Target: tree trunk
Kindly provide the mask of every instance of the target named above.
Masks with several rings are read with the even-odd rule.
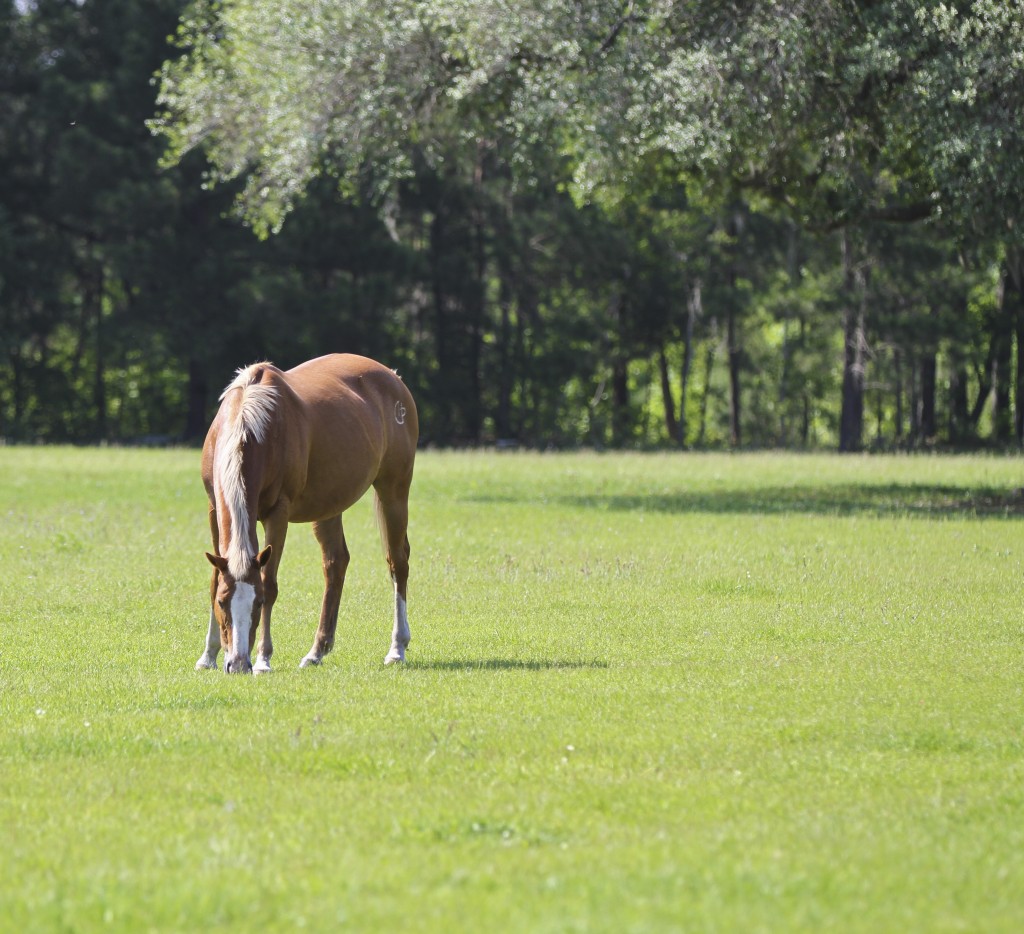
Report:
[[[468,293],[470,319],[469,376],[470,391],[466,409],[468,433],[474,443],[480,443],[483,426],[483,376],[482,371],[486,306],[486,284],[488,276],[488,268],[486,216],[482,192],[485,146],[479,142],[477,161],[474,171],[473,192],[473,222],[472,227],[475,279]]]
[[[949,441],[954,444],[962,444],[967,440],[969,424],[969,418],[967,384],[967,375],[960,361],[954,361],[952,366],[950,379],[949,420]]]
[[[954,444],[963,444],[967,439],[970,423],[970,417],[968,403],[968,376],[962,354],[955,344],[950,351],[949,417],[948,424],[949,441]]]
[[[628,432],[628,406],[629,400],[627,363],[623,354],[616,352],[614,356],[612,368],[612,395],[613,407],[612,424],[613,442],[617,447],[626,443]]]
[[[538,318],[535,297],[531,289],[521,287],[516,290],[515,346],[513,356],[513,374],[510,374],[510,391],[515,386],[515,374],[518,374],[520,404],[510,415],[510,423],[515,425],[517,439],[526,440],[522,436],[526,431],[529,414],[528,401],[532,396],[530,391],[533,385],[532,372],[530,366],[531,358],[527,333],[528,324],[534,324]]]
[[[628,439],[630,425],[628,373],[628,358],[626,352],[626,305],[624,296],[620,294],[613,299],[612,318],[616,324],[616,333],[612,350],[612,370],[611,379],[612,401],[612,443],[617,446],[625,444]]]
[[[916,446],[920,439],[920,409],[918,387],[918,358],[912,354],[909,389],[909,399],[910,421],[909,441],[911,446]]]
[[[881,387],[877,387],[875,394],[875,415],[876,427],[874,443],[878,449],[884,444],[884,394]]]
[[[499,348],[498,381],[498,394],[495,418],[495,430],[498,440],[512,438],[511,415],[512,381],[514,371],[512,357],[511,290],[508,286],[506,279],[503,275],[500,285],[500,321],[498,335]]]
[[[898,346],[894,351],[895,389],[895,415],[894,440],[897,446],[901,444],[903,439],[904,406],[903,393],[903,378],[902,351]]]
[[[444,443],[452,441],[453,429],[453,401],[450,397],[448,386],[451,379],[448,346],[448,310],[442,271],[445,229],[444,206],[438,204],[430,228],[429,256],[434,317],[433,331],[438,372],[433,386],[438,417],[431,433],[433,440]]]
[[[1015,412],[1014,410],[1015,435],[1018,446],[1024,445],[1024,302],[1018,302],[1017,309],[1015,334],[1016,348]],[[1021,293],[1018,289],[1017,296],[1021,298]]]
[[[807,389],[806,380],[801,385],[801,404],[800,437],[802,446],[806,449],[809,443],[811,420],[811,402],[810,395]],[[799,319],[799,339],[802,347],[806,344],[806,322],[802,315]]]
[[[738,304],[739,293],[737,286],[740,275],[740,243],[745,227],[745,207],[741,204],[734,212],[730,225],[730,232],[735,239],[731,252],[733,257],[728,272],[730,291],[727,310],[726,331],[727,358],[729,377],[730,442],[732,447],[739,447],[742,443],[741,398],[740,372],[741,368],[741,354],[739,325],[737,319],[739,311]]]
[[[26,436],[24,421],[26,402],[26,395],[23,358],[19,350],[12,350],[9,357],[12,377],[12,394],[13,410],[11,424],[11,437],[22,441]]]
[[[937,365],[935,352],[929,352],[922,355],[920,363],[921,379],[920,414],[919,422],[922,441],[926,443],[934,441],[936,434],[936,385]]]
[[[1004,292],[1004,302],[1008,307],[1008,316],[1013,330],[1016,349],[1016,372],[1014,384],[1014,435],[1018,445],[1024,444],[1024,259],[1019,248],[1013,247],[1008,249],[1006,263],[1008,275]]]
[[[702,315],[702,281],[698,278],[692,285],[687,303],[687,312],[683,361],[680,376],[680,400],[678,434],[678,441],[681,447],[686,447],[688,428],[686,410],[689,382],[692,369],[694,342],[693,336],[697,319]]]
[[[781,368],[778,391],[778,409],[779,413],[778,442],[782,445],[790,444],[790,428],[787,407],[789,392],[790,372],[792,353],[792,343],[790,339],[791,319],[792,315],[787,307],[782,319]],[[792,220],[788,225],[787,260],[787,271],[790,287],[795,290],[799,287],[801,276],[799,258],[799,228]]]
[[[992,391],[993,355],[990,347],[989,355],[984,370],[977,374],[979,386],[978,396],[968,415],[970,429],[976,432],[979,421],[986,405],[990,398]]]
[[[679,444],[679,426],[676,415],[669,370],[664,345],[659,348],[658,360],[660,377],[660,382],[664,412],[665,426],[669,440]]]
[[[855,268],[849,232],[844,230],[842,236],[842,252],[844,291],[845,295],[843,317],[844,353],[839,448],[840,452],[852,452],[862,449],[865,375],[864,355],[866,344],[865,332],[866,284],[863,271]]]
[[[991,331],[991,381],[993,389],[992,436],[997,443],[1008,443],[1013,433],[1013,420],[1011,408],[1011,375],[1013,356],[1013,340],[1014,326],[1012,278],[1004,267],[1000,285],[1000,302],[992,320]]]
[[[95,435],[98,440],[106,440],[108,431],[108,417],[105,372],[105,343],[103,323],[103,299],[105,288],[105,279],[104,270],[98,270],[93,312],[94,318],[95,355],[93,381],[93,403],[95,411]]]
[[[698,445],[702,445],[705,441],[706,431],[707,407],[710,391],[713,368],[716,356],[719,339],[717,321],[712,319],[711,324],[712,336],[708,343],[705,358],[704,378],[699,401],[699,418]]]
[[[730,392],[729,397],[730,425],[730,445],[737,448],[742,444],[741,421],[740,353],[738,341],[736,315],[734,309],[730,306],[727,318],[727,348]]]

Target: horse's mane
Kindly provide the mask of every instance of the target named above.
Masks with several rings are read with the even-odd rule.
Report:
[[[236,377],[225,389],[220,398],[225,411],[217,441],[214,463],[214,486],[222,498],[230,514],[231,535],[227,551],[228,569],[236,579],[244,578],[255,555],[250,539],[251,533],[247,497],[242,469],[244,443],[248,440],[263,443],[275,408],[277,392],[276,386],[260,383],[266,367],[260,363],[237,370]]]

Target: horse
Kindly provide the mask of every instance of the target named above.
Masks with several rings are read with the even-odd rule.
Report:
[[[224,673],[268,673],[272,654],[271,615],[278,593],[278,571],[290,522],[309,523],[321,548],[325,586],[318,628],[300,667],[319,665],[333,647],[342,590],[349,559],[341,515],[373,486],[378,527],[394,587],[394,626],[385,665],[403,662],[410,637],[407,607],[407,584],[409,568],[408,503],[418,437],[418,415],[412,395],[396,372],[366,357],[332,353],[284,371],[267,362],[241,368],[220,397],[220,405],[203,445],[201,474],[208,498],[213,552],[205,555],[214,568],[210,585],[210,617],[205,649],[195,669],[216,669],[219,649],[225,648]],[[263,524],[266,547],[258,549],[256,521]],[[258,629],[259,641],[255,665],[250,660]]]

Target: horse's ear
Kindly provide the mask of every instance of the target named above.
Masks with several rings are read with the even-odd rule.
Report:
[[[268,545],[257,555],[257,560],[259,567],[264,568],[268,561],[269,561],[272,554],[272,545]]]
[[[226,572],[228,568],[228,562],[226,558],[206,552],[205,555],[209,562],[218,570],[222,573]]]

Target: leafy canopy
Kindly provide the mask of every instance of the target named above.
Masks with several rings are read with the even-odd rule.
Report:
[[[655,153],[713,190],[762,190],[788,204],[805,222],[832,225],[869,217],[909,220],[942,214],[950,223],[1017,237],[1024,136],[1024,0],[937,3],[920,0],[731,0],[580,0],[226,0],[197,0],[183,18],[177,38],[183,53],[161,71],[160,113],[151,125],[168,138],[171,162],[199,144],[208,149],[212,181],[247,176],[240,204],[245,217],[263,233],[276,229],[311,178],[328,169],[351,183],[370,176],[381,190],[409,171],[414,154],[438,160],[453,146],[499,135],[524,152],[539,141],[572,159],[576,194],[583,199],[627,190],[639,164]]]

